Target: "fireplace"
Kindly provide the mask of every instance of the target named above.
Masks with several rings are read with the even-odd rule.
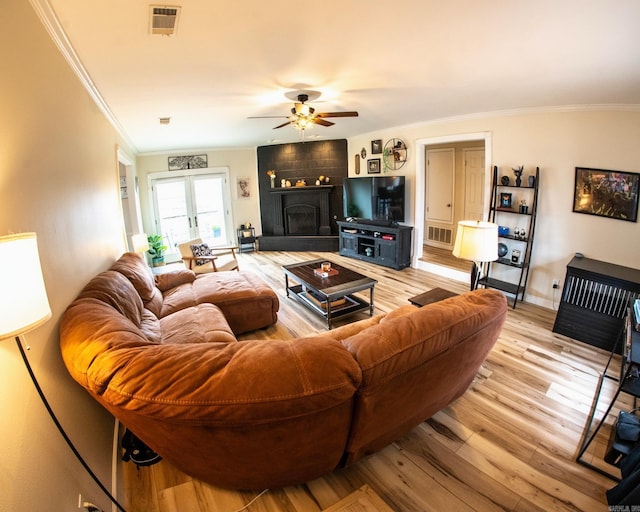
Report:
[[[308,204],[296,204],[285,207],[284,211],[285,229],[285,236],[311,235],[319,235],[319,208]]]
[[[311,251],[338,252],[339,242],[337,220],[343,220],[343,178],[347,176],[347,139],[326,141],[314,141],[257,147],[258,177],[262,234],[258,238],[259,250],[288,251]],[[276,173],[275,187],[271,183],[269,169]],[[320,184],[314,185],[320,177],[324,177]],[[295,185],[282,187],[283,182]],[[297,183],[309,184],[295,187]]]
[[[291,187],[270,189],[271,203],[272,208],[269,216],[273,230],[273,236],[261,236],[260,241],[260,249],[265,250],[314,250],[337,251],[338,238],[331,231],[331,219],[330,196],[334,185]]]
[[[273,229],[276,236],[314,235],[326,236],[331,234],[330,223],[331,218],[329,196],[333,188],[332,184],[322,186],[313,186],[278,188],[271,189],[270,194],[272,198]]]

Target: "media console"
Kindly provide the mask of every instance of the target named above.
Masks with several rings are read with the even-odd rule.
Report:
[[[399,270],[410,266],[411,254],[411,240],[413,227],[401,225],[378,225],[369,221],[354,221],[348,222],[338,221],[339,231],[339,251],[340,255],[367,261]]]

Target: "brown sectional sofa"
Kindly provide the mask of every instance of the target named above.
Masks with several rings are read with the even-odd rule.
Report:
[[[313,336],[291,340],[237,340],[233,335],[276,322],[278,297],[254,275],[243,272],[208,274],[196,278],[187,271],[156,276],[156,282],[140,257],[127,253],[109,270],[93,279],[64,313],[61,324],[61,349],[66,366],[75,380],[142,440],[184,472],[213,485],[237,489],[262,489],[301,483],[355,462],[391,443],[464,393],[499,336],[507,311],[505,296],[494,290],[477,290],[421,308],[407,305],[386,315],[379,315]]]

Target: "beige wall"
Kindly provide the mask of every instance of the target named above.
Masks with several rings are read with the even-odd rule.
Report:
[[[209,150],[185,152],[170,152],[161,154],[141,155],[137,157],[137,165],[140,188],[141,209],[143,213],[143,221],[145,232],[150,233],[155,231],[153,215],[152,199],[148,185],[148,179],[150,174],[168,171],[168,157],[184,154],[208,154],[208,167],[227,167],[229,171],[232,208],[232,216],[234,231],[242,224],[249,222],[256,228],[256,234],[261,234],[260,211],[259,209],[256,148],[249,149]],[[237,178],[250,177],[251,199],[238,199],[237,188]]]
[[[594,109],[590,111],[559,110],[542,112],[516,113],[406,126],[349,139],[350,154],[354,154],[364,147],[370,150],[370,141],[376,139],[403,138],[409,147],[409,159],[399,174],[407,174],[410,185],[409,194],[415,197],[416,174],[425,171],[416,168],[416,142],[424,139],[460,136],[473,133],[488,133],[491,144],[487,152],[491,159],[490,164],[509,169],[522,165],[528,170],[539,166],[541,175],[537,224],[532,257],[532,267],[527,292],[527,300],[547,306],[553,306],[552,280],[556,278],[563,282],[566,265],[577,251],[588,257],[637,268],[640,249],[640,224],[575,213],[572,212],[574,178],[576,166],[640,172],[640,109],[612,111]],[[411,211],[407,224],[415,224],[422,214]],[[355,171],[350,167],[350,176]]]
[[[425,171],[416,167],[416,152],[424,149],[416,146],[416,141],[463,138],[468,134],[485,134],[490,145],[487,149],[487,158],[491,158],[487,175],[487,186],[490,178],[490,166],[497,165],[508,173],[511,168],[525,165],[525,177],[539,165],[541,176],[538,217],[526,300],[551,308],[558,303],[560,292],[554,293],[551,285],[554,279],[559,279],[562,286],[566,265],[577,251],[589,257],[637,268],[637,255],[640,251],[640,224],[574,213],[572,207],[575,167],[579,166],[640,172],[640,110],[569,110],[552,109],[545,111],[497,114],[480,117],[411,125],[349,138],[349,176],[355,176],[353,156],[364,147],[371,158],[371,139],[402,138],[409,147],[407,163],[395,174],[406,175],[408,185],[407,224],[415,226],[424,219],[424,212],[415,212],[417,174]],[[260,223],[256,179],[252,181],[253,197],[248,201],[237,201],[235,195],[235,178],[246,175],[256,178],[255,148],[246,150],[208,151],[209,166],[224,165],[230,168],[232,182],[234,223],[239,224],[248,220],[259,229]],[[149,230],[153,220],[146,187],[148,173],[166,170],[168,154],[139,156],[137,162],[140,178],[145,228]],[[366,162],[362,162],[360,176],[366,175]],[[461,190],[457,189],[456,198],[461,203]],[[461,185],[464,181],[457,175],[456,182]],[[445,146],[428,143],[431,148]],[[487,189],[486,202],[491,197]],[[457,147],[474,145],[468,143]]]
[[[99,271],[104,270],[123,249],[123,234],[117,183],[116,146],[119,142],[118,136],[80,84],[27,2],[23,0],[7,0],[2,4],[7,15],[0,38],[0,60],[2,67],[0,92],[0,234],[32,231],[37,232],[43,271],[53,316],[45,325],[27,334],[31,349],[28,355],[43,389],[64,427],[101,480],[108,484],[111,477],[111,449],[114,421],[83,389],[71,380],[62,363],[58,343],[59,316],[86,282]],[[49,418],[28,377],[13,340],[0,341],[0,446],[0,511],[44,510],[66,511],[77,510],[78,493],[110,510],[101,492],[76,460]],[[14,272],[30,272],[28,268],[17,267]]]

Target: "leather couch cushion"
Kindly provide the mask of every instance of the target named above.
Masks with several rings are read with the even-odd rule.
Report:
[[[504,295],[496,290],[481,289],[419,308],[410,305],[409,313],[384,320],[343,341],[344,346],[353,354],[362,369],[363,381],[357,393],[351,437],[349,441],[347,465],[382,448],[450,403],[465,392],[496,340],[506,317],[507,304]]]
[[[103,390],[104,399],[111,403],[143,415],[159,419],[195,422],[206,421],[212,425],[262,425],[267,421],[286,422],[306,414],[316,413],[351,399],[361,380],[360,368],[341,344],[333,340],[306,338],[287,341],[277,340],[252,340],[227,344],[215,343],[196,343],[163,345],[141,344],[133,347],[127,339],[122,343],[119,331],[112,330],[109,334],[91,336],[91,341],[82,344],[97,356],[94,360],[85,359],[88,368],[99,367],[109,371],[110,379],[108,387]]]
[[[104,392],[115,372],[129,361],[133,354],[155,344],[149,342],[141,330],[128,318],[116,312],[112,306],[101,299],[87,296],[75,300],[67,309],[62,316],[60,330],[60,346],[65,365],[74,379],[94,394],[100,394]],[[131,286],[123,275],[113,272],[121,277]],[[152,368],[148,368],[145,373],[152,372]]]
[[[360,369],[348,352],[336,341],[313,337],[287,341],[275,340],[251,340],[227,344],[214,343],[152,346],[131,351],[126,365],[103,354],[98,364],[116,362],[109,387],[97,399],[151,447],[189,475],[222,487],[248,489],[283,486],[315,478],[336,468],[344,452],[351,421],[354,393],[360,382]]]
[[[142,332],[148,341],[154,343],[161,343],[162,339],[162,334],[160,322],[154,313],[144,307],[142,314],[142,318],[140,328]]]
[[[236,335],[241,333],[255,330],[276,322],[279,303],[277,295],[264,281],[254,274],[239,272],[219,272],[200,275],[191,283],[186,283],[163,292],[164,299],[160,317],[164,317],[186,307],[195,306],[202,303],[213,303],[221,309],[232,330]]]
[[[321,334],[318,335],[322,337],[334,339],[341,341],[344,340],[361,332],[370,327],[376,326],[380,323],[402,316],[409,314],[416,311],[416,307],[412,305],[404,305],[388,313],[379,314],[363,320],[343,325]]]
[[[162,305],[162,297],[161,293],[156,286],[154,277],[150,268],[141,254],[128,252],[124,254],[112,265],[111,269],[120,273],[128,279],[134,287],[142,300],[144,306],[152,312],[158,318],[160,314]]]
[[[210,343],[216,342],[235,343],[236,339],[223,314],[219,308],[211,304],[201,304],[196,306],[183,309],[163,318],[159,321],[161,328],[163,344]]]
[[[114,310],[128,319],[137,327],[140,327],[143,307],[142,301],[130,281],[120,273],[110,270],[99,274],[91,280],[79,294],[78,298],[94,298],[101,301],[105,304],[111,306]]]
[[[154,278],[150,268],[143,259],[141,254],[129,252],[124,254],[112,265],[111,270],[119,272],[129,280],[138,293],[141,299],[145,302],[150,301],[154,296],[156,287]]]
[[[191,283],[196,279],[196,275],[193,271],[186,269],[180,269],[155,276],[155,283],[158,289],[163,292],[181,285]]]

